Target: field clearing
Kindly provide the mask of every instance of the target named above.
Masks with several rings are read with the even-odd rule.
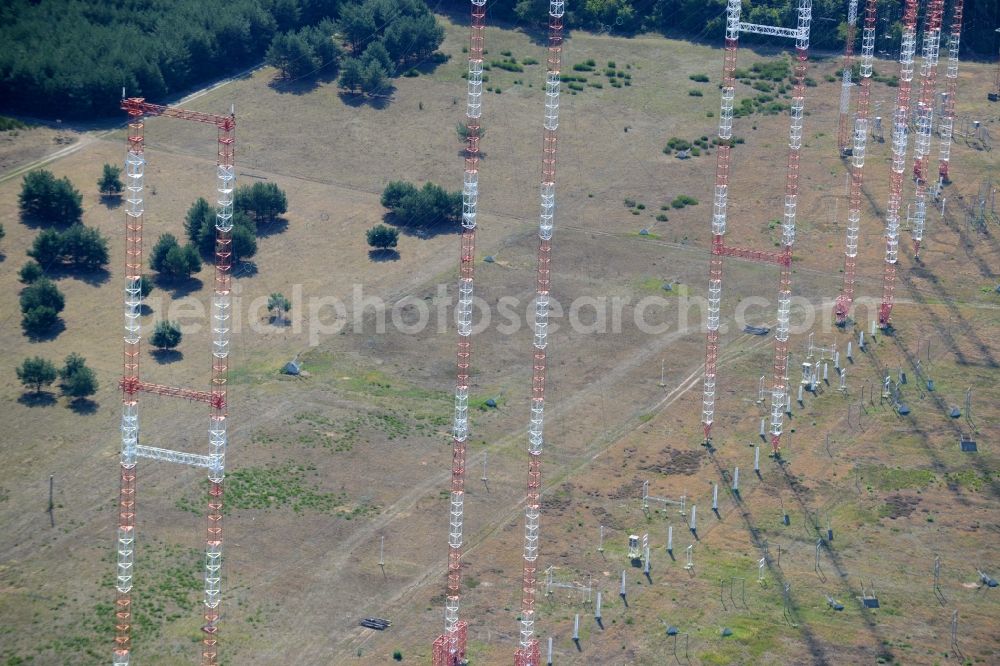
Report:
[[[973,664],[1000,660],[996,594],[971,588],[977,565],[997,576],[1000,406],[997,280],[1000,252],[995,223],[982,232],[967,226],[963,209],[998,168],[995,153],[955,144],[946,218],[930,215],[922,265],[915,265],[904,233],[894,337],[881,337],[848,368],[848,398],[831,386],[794,409],[783,467],[762,458],[760,479],[751,472],[761,407],[755,404],[757,378],[770,370],[771,340],[742,335],[733,314],[738,302],[754,294],[772,300],[777,270],[736,261],[727,264],[720,394],[713,452],[700,447],[701,327],[715,155],[680,160],[660,152],[670,137],[712,136],[716,121],[721,50],[649,36],[628,39],[575,32],[566,43],[566,66],[594,58],[597,82],[607,60],[630,74],[631,86],[564,90],[560,136],[559,207],[553,265],[553,297],[566,307],[552,339],[540,571],[551,564],[604,590],[604,630],[593,625],[592,608],[561,594],[540,602],[538,630],[556,637],[558,663],[657,664],[674,660],[664,624],[690,633],[691,663],[948,663],[950,610],[959,608],[961,654]],[[254,266],[237,279],[232,393],[222,652],[226,664],[388,663],[397,648],[407,662],[424,663],[441,628],[454,337],[448,303],[455,298],[456,236],[401,236],[398,261],[371,262],[363,233],[383,215],[378,194],[391,179],[459,185],[461,146],[453,129],[462,116],[465,27],[444,20],[450,61],[417,78],[398,78],[391,99],[358,104],[329,84],[281,93],[269,68],[199,97],[191,107],[216,113],[236,105],[238,181],[274,181],[289,194],[287,226],[266,230]],[[111,237],[111,270],[84,280],[62,275],[66,330],[50,341],[29,343],[18,327],[16,272],[36,231],[17,221],[18,178],[0,184],[4,268],[0,275],[0,367],[13,368],[24,356],[84,353],[102,383],[92,414],[24,402],[12,370],[0,376],[5,432],[0,438],[0,517],[6,537],[0,549],[0,662],[102,664],[110,652],[121,315],[122,210],[106,207],[93,189],[102,163],[122,161],[125,134],[116,131],[48,167],[84,191],[85,221]],[[496,398],[499,408],[471,410],[463,616],[469,619],[473,664],[509,663],[517,637],[530,337],[524,314],[532,299],[543,65],[528,65],[522,74],[492,68],[484,103],[485,149],[477,256],[477,293],[490,308],[495,323],[475,338],[473,403]],[[205,482],[199,471],[142,463],[139,476],[136,663],[185,664],[196,655]],[[794,293],[825,309],[815,325],[818,344],[858,335],[823,325],[839,287],[845,215],[844,165],[835,155],[839,83],[824,79],[839,67],[833,58],[810,64],[806,127]],[[214,132],[208,127],[151,118],[147,125],[147,248],[165,231],[182,237],[182,219],[193,198],[214,195]],[[767,221],[780,216],[787,126],[784,115],[739,117],[730,200],[730,243],[767,248],[775,239]],[[155,289],[144,327],[163,315],[187,324],[180,361],[145,361],[144,376],[159,383],[200,387],[209,381],[205,288],[188,297]],[[208,420],[199,407],[143,400],[145,443],[202,452]],[[684,548],[694,541],[676,511],[640,511],[643,479],[660,496],[685,495],[700,508],[694,570],[684,571]],[[859,293],[874,298],[881,292],[881,221],[864,212]],[[914,413],[903,418],[876,397],[857,424],[859,394],[899,367],[911,377],[902,394]],[[629,567],[628,608],[616,596],[627,536],[648,530],[655,549],[651,579]],[[969,426],[942,413],[972,385],[980,454],[960,454],[956,437]],[[544,62],[542,47],[523,32],[487,29],[488,59],[507,51]],[[959,113],[985,114],[986,66],[962,64]],[[881,211],[885,206],[889,143],[870,145],[865,190]],[[584,307],[574,330],[569,304],[583,296],[619,304],[621,327],[602,330]],[[388,301],[404,324],[417,322],[419,302],[433,313],[427,328],[407,334],[353,294]],[[277,290],[294,300],[290,326],[270,326],[259,300]],[[756,538],[783,549],[758,586]],[[719,579],[745,578],[747,604],[720,595]],[[365,615],[389,616],[395,623],[385,634],[356,627]],[[861,582],[877,586],[882,609],[859,609]],[[700,201],[655,221],[660,208],[682,193]],[[298,354],[310,376],[291,380],[276,370]],[[814,571],[815,538],[829,523],[836,532]],[[930,580],[934,554],[941,554],[943,604],[936,601]],[[45,514],[48,473],[56,476],[55,528]],[[741,466],[741,502],[719,480]],[[748,323],[772,324],[771,304],[749,309]],[[321,298],[340,299],[348,322],[342,332],[333,325],[334,308]],[[810,326],[799,326],[790,347],[798,364]],[[872,99],[891,107],[896,89],[875,83]],[[515,298],[511,330],[501,330],[503,297]],[[915,358],[937,383],[934,393],[921,388]],[[581,649],[568,640],[575,612],[581,613]],[[720,482],[720,516],[709,512],[712,481]],[[667,524],[674,525],[674,562],[663,552]],[[375,563],[382,535],[386,537],[385,573]],[[782,584],[792,584],[789,619],[785,619]],[[607,526],[606,553],[595,552],[601,524]],[[479,481],[482,454],[488,454],[489,486]],[[826,607],[825,593],[847,606],[840,614]],[[857,328],[867,330],[871,312],[859,307]],[[740,67],[766,58],[743,49]],[[15,159],[37,159],[36,146]],[[710,84],[687,79],[706,72]]]

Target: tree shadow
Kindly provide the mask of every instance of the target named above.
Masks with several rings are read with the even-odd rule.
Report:
[[[123,204],[124,198],[122,194],[106,195],[108,194],[100,194],[101,202],[110,210],[114,210],[118,208]]]
[[[84,268],[68,266],[56,266],[48,268],[47,272],[49,276],[54,279],[71,278],[78,280],[92,286],[99,286],[108,283],[111,276],[109,271],[105,268],[101,267],[93,268]]]
[[[338,92],[338,96],[345,105],[355,108],[366,106],[376,110],[385,110],[393,100],[393,95],[396,89],[393,85],[387,84],[379,94],[371,95],[342,90]]]
[[[462,230],[461,221],[448,221],[440,220],[415,224],[408,223],[392,212],[388,212],[383,215],[383,222],[397,229],[403,235],[425,239],[432,238],[438,235],[460,233]]]
[[[91,415],[97,413],[98,403],[92,399],[80,397],[82,398],[75,398],[69,402],[68,407],[77,414],[82,415]]]
[[[441,65],[451,61],[451,55],[437,51],[427,57],[415,62],[409,62],[402,63],[397,67],[397,71],[404,73],[406,72],[415,71],[421,74],[431,74]]]
[[[268,87],[280,94],[303,95],[307,94],[315,90],[320,84],[329,83],[336,80],[338,73],[336,69],[332,69],[314,75],[300,78],[286,78],[282,76],[276,76],[268,83]]]
[[[60,231],[64,231],[72,226],[73,223],[68,223],[35,216],[24,213],[20,213],[19,218],[22,224],[27,227],[33,229],[54,229]]]
[[[266,238],[287,231],[289,224],[287,219],[283,217],[277,217],[269,221],[257,224],[257,238]]]
[[[259,271],[258,265],[255,262],[247,260],[241,260],[233,269],[232,274],[234,278],[252,277],[257,275]]]
[[[143,316],[148,316],[153,314],[154,310],[147,303],[143,302],[140,306],[139,313]]]
[[[55,339],[66,329],[65,322],[59,317],[56,322],[46,330],[40,331],[24,331],[25,336],[33,343],[47,342]]]
[[[281,317],[274,315],[270,315],[267,319],[268,323],[273,326],[279,328],[287,328],[291,326],[291,321],[290,317],[283,315]]]
[[[477,157],[480,161],[484,160],[488,158],[488,153],[484,151],[477,152]],[[463,158],[467,157],[467,150],[463,147],[457,151],[457,156]]]
[[[47,391],[40,392],[24,393],[16,400],[21,404],[30,407],[45,407],[53,405],[57,402],[55,395]]]
[[[400,253],[394,249],[374,249],[369,251],[368,255],[370,260],[376,262],[381,262],[398,261],[400,258]]]
[[[173,278],[164,276],[158,274],[154,279],[155,285],[164,291],[169,293],[172,298],[182,298],[202,289],[203,285],[202,281],[196,277],[180,278]]]
[[[183,353],[175,349],[153,349],[150,355],[160,364],[173,364],[183,359]]]

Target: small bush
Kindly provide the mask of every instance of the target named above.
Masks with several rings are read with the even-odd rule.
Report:
[[[607,67],[611,69],[616,69],[616,62],[610,59],[607,63]]]
[[[626,208],[632,208],[636,206],[636,201],[633,199],[628,198],[624,199],[624,204]]]
[[[582,91],[584,90],[584,86],[578,83],[573,82],[569,82],[571,83],[568,83],[568,88],[573,91]]]
[[[709,77],[705,74],[694,74],[689,76],[689,79],[696,82],[706,83],[710,81]]]
[[[671,206],[676,209],[681,209],[687,206],[697,205],[699,203],[697,199],[688,195],[679,195],[671,202]]]
[[[178,324],[174,322],[166,321],[161,321],[156,324],[153,334],[150,339],[150,344],[161,350],[176,348],[182,340],[182,333]]]
[[[512,56],[512,52],[509,50],[505,50],[500,52],[502,56],[510,57]]]
[[[702,97],[703,93],[699,90],[695,89],[692,89],[688,91],[688,95],[694,97]]]
[[[655,219],[660,222],[667,222],[668,220],[668,216],[664,214],[660,213],[661,214],[656,215]]]
[[[401,651],[396,649],[393,653],[393,659],[398,662],[399,662],[403,660],[403,656]]]
[[[805,85],[808,87],[817,87],[817,83],[816,80],[810,77],[806,77],[804,80]]]
[[[498,61],[495,60],[490,63],[492,67],[516,73],[525,71],[524,70],[523,66],[515,62],[506,60]]]
[[[590,61],[586,63],[577,63],[573,65],[572,70],[580,72],[589,72],[594,71],[595,68],[593,64],[589,64],[594,61]]]
[[[535,65],[539,63],[539,62],[536,58],[527,57],[521,60],[522,64],[526,66],[531,65]]]

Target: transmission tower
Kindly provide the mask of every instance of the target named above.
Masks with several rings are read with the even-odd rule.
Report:
[[[926,12],[923,36],[919,99],[916,110],[917,126],[914,142],[913,175],[916,187],[915,196],[915,211],[911,233],[915,259],[919,257],[926,219],[927,175],[933,120],[934,99],[936,91],[942,16],[943,10],[943,0],[930,0]]]
[[[849,116],[853,69],[853,60],[857,18],[858,0],[850,0],[848,7],[847,22],[847,32],[842,72],[842,84],[839,113],[838,141],[838,148],[840,155],[844,156],[850,153],[851,147],[849,140]]]
[[[870,107],[870,95],[877,12],[877,0],[867,0],[862,40],[862,49],[860,67],[860,88],[857,111],[854,124],[853,146],[850,150],[851,159],[850,172],[850,189],[843,286],[841,293],[836,300],[835,313],[838,325],[845,325],[854,297],[856,274],[856,265],[863,193],[862,186],[868,134]]]
[[[940,141],[939,152],[939,184],[943,185],[950,182],[949,166],[951,145],[953,136],[959,56],[960,39],[962,26],[963,0],[954,0],[952,12],[952,26],[948,41],[948,64],[946,74],[947,80],[943,111],[939,126]]]
[[[469,430],[468,417],[469,382],[472,347],[471,343],[476,223],[478,200],[478,175],[485,17],[485,0],[471,0],[471,21],[467,87],[466,135],[465,166],[463,184],[463,210],[457,314],[458,342],[450,490],[448,574],[445,613],[445,630],[432,644],[432,666],[457,666],[465,661],[467,622],[459,619],[459,612],[463,534],[466,445]]]
[[[909,117],[910,97],[914,66],[913,56],[915,52],[917,0],[906,0],[902,19],[903,29],[901,43],[898,92],[892,123],[892,157],[888,203],[885,218],[885,231],[886,247],[881,306],[879,312],[879,325],[883,328],[889,328],[894,295],[899,238],[899,216],[909,131],[907,122]]]
[[[540,644],[534,634],[537,561],[539,542],[540,495],[544,421],[547,331],[551,277],[550,273],[551,243],[554,227],[556,162],[563,30],[564,0],[549,0],[548,47],[540,193],[539,240],[537,257],[530,423],[528,429],[529,466],[526,486],[521,607],[520,612],[520,642],[514,658],[514,666],[538,666],[540,662]]]
[[[777,321],[774,347],[772,397],[771,441],[775,453],[779,453],[787,386],[785,377],[787,368],[791,285],[791,255],[794,242],[804,101],[804,83],[811,22],[811,0],[799,0],[797,28],[789,28],[740,22],[741,0],[727,0],[727,20],[717,157],[716,179],[713,208],[712,231],[713,236],[710,263],[705,374],[703,382],[703,421],[705,440],[709,443],[715,408],[717,363],[723,268],[722,257],[731,256],[762,263],[777,264],[780,268]],[[735,70],[739,35],[743,32],[795,39],[796,51],[793,75],[794,87],[790,112],[789,146],[786,175],[781,249],[778,253],[733,247],[724,245],[732,137],[733,102],[735,91]]]
[[[231,237],[233,208],[235,135],[235,114],[220,116],[147,103],[141,98],[122,99],[122,107],[129,115],[126,161],[125,280],[125,325],[122,388],[123,409],[121,425],[120,490],[118,506],[116,600],[116,634],[113,662],[116,666],[131,664],[133,612],[131,592],[133,586],[136,533],[136,472],[138,458],[146,458],[207,468],[210,481],[205,549],[204,593],[204,618],[201,660],[204,666],[215,666],[218,662],[218,626],[221,591],[223,485],[227,442],[227,389],[230,339]],[[142,254],[144,165],[144,119],[145,115],[169,117],[215,125],[217,129],[217,212],[214,291],[212,305],[212,350],[210,391],[203,391],[165,386],[142,381],[139,376]],[[139,444],[139,392],[206,403],[210,411],[209,445],[207,456]]]

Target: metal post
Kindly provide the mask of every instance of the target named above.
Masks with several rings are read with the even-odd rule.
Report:
[[[760,474],[760,465],[759,461],[760,457],[760,446],[755,446],[754,461],[754,469],[755,473]]]
[[[595,609],[595,613],[594,618],[600,623],[602,616],[602,612],[601,608],[602,604],[602,594],[599,590],[597,593]]]
[[[759,436],[763,439],[766,435],[766,419],[761,417],[760,422]]]
[[[848,341],[846,352],[846,355],[847,359],[853,361],[852,348],[852,341]]]
[[[622,598],[626,597],[626,570],[623,569],[621,574],[620,591],[619,593]]]
[[[734,493],[739,494],[739,468],[737,465],[734,469],[732,489]]]
[[[550,636],[548,639],[547,662],[547,666],[553,666],[553,638]]]
[[[800,384],[798,388],[798,394],[797,398],[799,403],[804,406],[804,389],[803,385]]]
[[[603,544],[604,534],[604,526],[600,524],[600,531],[598,552],[603,554],[604,550]]]
[[[572,639],[574,641],[579,641],[579,619],[580,617],[578,612],[574,619],[574,627]]]
[[[696,505],[692,505],[691,509],[690,528],[691,532],[697,532],[696,515]]]
[[[673,550],[672,539],[673,541],[673,530],[672,526],[668,526],[667,539],[667,552],[672,554]]]
[[[766,565],[766,557],[762,557],[758,562],[758,583],[764,583],[764,569]]]
[[[713,511],[718,511],[718,484],[714,482],[713,487],[713,492],[712,507]]]
[[[650,573],[650,550],[648,544],[645,549],[644,556],[644,566],[643,573],[648,577]]]
[[[686,552],[686,563],[684,568],[689,570],[693,568],[693,543],[687,547]]]
[[[828,377],[828,363],[824,361],[823,370],[823,381],[829,384]]]

